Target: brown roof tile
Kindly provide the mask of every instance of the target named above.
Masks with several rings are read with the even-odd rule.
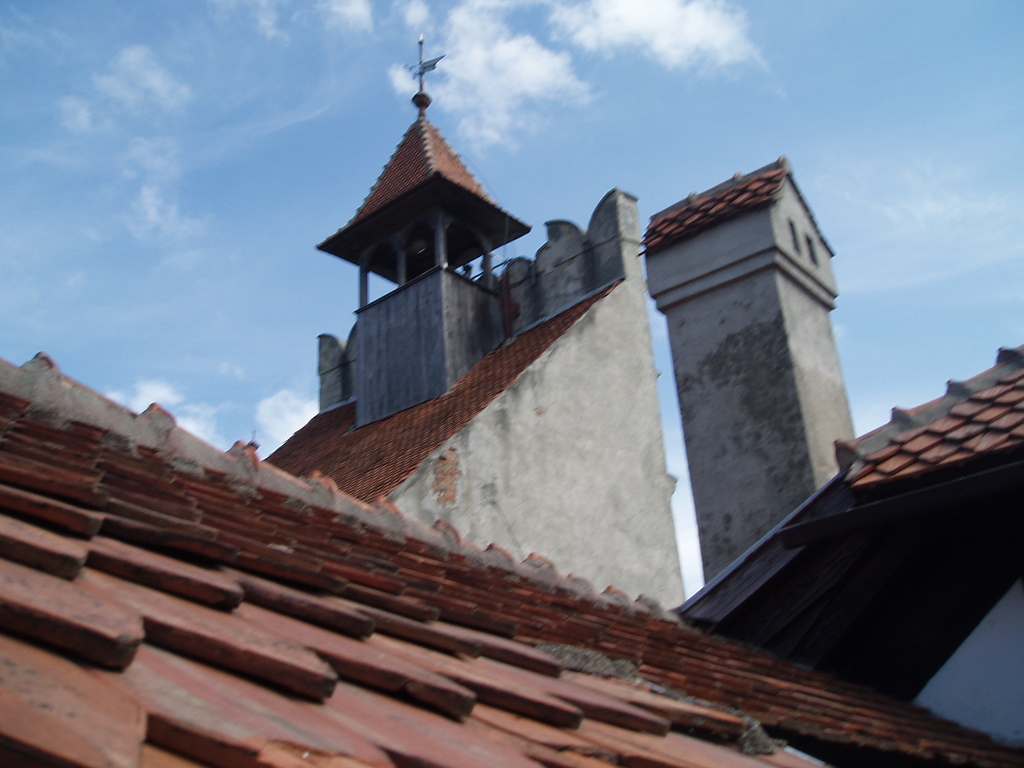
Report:
[[[121,669],[130,664],[136,649],[143,638],[143,625],[138,612],[107,596],[97,595],[82,588],[78,582],[72,582],[4,560],[0,560],[0,624],[6,631],[63,649],[97,665]]]
[[[1022,755],[914,707],[692,629],[618,594],[592,595],[539,559],[526,566],[409,522],[388,506],[368,507],[317,483],[303,483],[266,464],[241,463],[215,452],[184,474],[180,456],[80,431],[73,436],[75,451],[54,453],[55,467],[104,467],[95,475],[96,511],[61,501],[68,520],[85,511],[96,528],[52,526],[34,510],[53,503],[39,477],[28,478],[37,491],[16,490],[0,479],[0,521],[0,536],[50,553],[90,551],[97,559],[79,573],[48,557],[12,559],[0,545],[0,765],[16,758],[94,768],[150,768],[297,768],[410,765],[480,768],[493,765],[594,767],[603,765],[754,766],[765,760],[740,753],[741,736],[759,721],[773,734],[859,747],[868,763],[882,753],[933,760],[938,764],[1021,765]],[[534,647],[543,641],[637,661],[640,674],[630,683],[561,670],[561,661]],[[16,398],[0,396],[0,409],[12,402],[4,429],[44,436],[29,424],[41,416]],[[764,759],[775,765],[810,768],[799,756],[780,753]],[[153,477],[152,508],[147,507],[146,477]],[[118,495],[135,482],[130,504]],[[45,433],[45,444],[60,445],[59,435]],[[358,581],[330,574],[332,564]],[[531,355],[545,344],[531,340]]]
[[[727,220],[768,205],[777,200],[785,180],[791,173],[785,158],[779,160],[747,175],[738,174],[731,179],[699,195],[694,194],[676,206],[654,216],[644,236],[644,243],[647,253],[653,254],[683,240],[688,239]]]
[[[942,467],[944,471],[965,461],[992,457],[997,453],[1016,448],[1014,429],[1024,423],[1024,410],[1017,410],[1013,405],[1024,400],[1024,376],[1017,375],[1024,370],[1024,347],[1000,354],[1001,363],[968,381],[950,386],[947,396],[904,413],[905,417],[920,423],[908,431],[902,423],[892,422],[859,439],[854,448],[864,457],[853,468],[849,481],[854,488],[862,488],[879,483],[929,475],[929,465]]]
[[[243,599],[243,591],[236,581],[220,572],[204,568],[170,557],[135,547],[116,540],[103,537],[95,537],[90,541],[88,561],[89,567],[162,591],[224,610],[233,610]]]
[[[409,128],[382,172],[376,183],[348,226],[366,219],[404,194],[423,184],[432,176],[438,175],[465,189],[480,198],[493,204],[490,198],[465,166],[461,159],[451,148],[437,129],[424,116],[420,116]]]
[[[13,518],[0,516],[0,558],[25,565],[36,570],[43,571],[64,579],[73,579],[85,564],[88,550],[82,543],[48,531]]]
[[[52,653],[0,633],[0,760],[5,765],[71,765],[83,768],[137,768],[140,749],[146,735],[146,714],[139,704],[81,667]]]

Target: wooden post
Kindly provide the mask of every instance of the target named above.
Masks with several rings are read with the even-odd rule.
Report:
[[[368,249],[363,251],[360,256],[359,273],[359,308],[365,307],[368,303],[368,264],[370,256],[370,251]]]
[[[448,261],[446,249],[446,240],[445,231],[446,225],[445,216],[443,210],[437,209],[434,215],[435,260],[436,265],[444,268],[448,268]]]

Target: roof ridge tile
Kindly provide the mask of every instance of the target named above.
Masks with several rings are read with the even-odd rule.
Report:
[[[917,407],[908,409],[893,407],[890,421],[849,443],[837,446],[837,456],[851,478],[859,474],[872,455],[894,443],[900,443],[908,430],[928,426],[951,416],[970,418],[988,408],[988,403],[972,401],[975,396],[999,385],[1003,378],[1024,370],[1024,346],[1012,349],[1000,348],[994,366],[964,381],[948,380],[945,395]]]

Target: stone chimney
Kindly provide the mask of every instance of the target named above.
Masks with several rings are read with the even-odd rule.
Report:
[[[783,159],[687,199],[653,217],[645,238],[649,289],[667,319],[706,579],[710,579],[751,546],[836,472],[833,441],[852,438],[853,432],[845,388],[829,316],[837,293],[831,262],[833,254],[794,182],[789,164]]]

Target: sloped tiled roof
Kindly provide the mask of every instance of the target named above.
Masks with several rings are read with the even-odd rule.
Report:
[[[494,203],[465,166],[461,159],[451,148],[437,129],[422,114],[409,128],[375,184],[348,226],[362,221],[408,192],[423,184],[437,174],[493,205]]]
[[[676,206],[653,216],[644,237],[644,246],[647,253],[654,254],[682,240],[690,238],[731,218],[768,205],[778,199],[785,180],[792,172],[784,157],[777,161],[746,175],[737,174],[731,179],[701,194],[692,194]]]
[[[1023,756],[918,709],[679,625],[653,607],[610,594],[596,596],[536,558],[518,566],[497,549],[482,551],[460,541],[454,531],[434,531],[405,520],[394,508],[365,506],[317,482],[302,482],[258,460],[246,445],[222,454],[186,435],[157,406],[136,417],[61,375],[44,359],[16,370],[0,360],[0,763],[112,768],[350,768],[354,766],[645,766],[702,768],[808,764],[765,737],[756,720],[774,735],[863,748],[866,765],[878,753],[979,765],[1020,765]]]
[[[483,250],[497,248],[527,233],[531,228],[497,205],[484,190],[436,128],[422,114],[408,129],[361,206],[346,225],[318,244],[317,248],[358,265],[367,250],[376,248],[401,232],[409,233],[408,226],[417,222],[426,223],[435,212],[443,210],[448,224],[460,221],[463,226],[446,229],[451,267],[461,266]],[[391,259],[384,259],[385,263],[372,263],[369,268],[388,280],[399,283],[396,268]],[[421,272],[429,266],[420,262],[414,271]]]
[[[892,421],[852,443],[837,446],[839,457],[848,466],[856,460],[849,481],[855,489],[877,488],[888,483],[913,479],[941,471],[960,471],[965,464],[1020,453],[1024,444],[1024,346],[1000,352],[996,366],[965,382],[949,382],[946,396],[913,409],[894,409]]]
[[[596,293],[550,319],[520,334],[504,346],[492,352],[460,379],[448,393],[353,431],[356,403],[352,402],[318,414],[267,458],[270,462],[290,473],[302,476],[316,469],[334,480],[343,491],[365,501],[372,502],[390,493],[415,471],[431,452],[463,428],[492,401],[509,387],[529,365],[562,336],[595,304],[614,289],[614,285]]]

